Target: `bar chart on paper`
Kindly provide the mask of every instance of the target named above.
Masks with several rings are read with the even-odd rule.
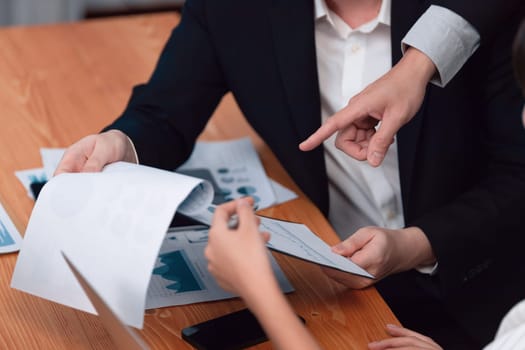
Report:
[[[217,283],[212,275],[208,272],[207,263],[204,252],[208,239],[208,227],[204,225],[196,225],[174,228],[169,230],[164,240],[153,271],[148,289],[146,304],[147,309],[225,299],[236,297],[235,295],[223,290]],[[274,258],[269,254],[272,266],[282,291],[286,293],[294,290]]]

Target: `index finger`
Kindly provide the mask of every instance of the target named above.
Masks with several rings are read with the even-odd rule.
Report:
[[[303,151],[309,151],[317,147],[321,144],[338,130],[337,122],[331,118],[329,119],[311,135],[305,140],[299,144],[299,148]]]
[[[308,151],[317,147],[339,130],[347,127],[357,119],[363,115],[361,113],[350,104],[348,106],[342,109],[327,119],[327,121],[298,146],[303,151]]]

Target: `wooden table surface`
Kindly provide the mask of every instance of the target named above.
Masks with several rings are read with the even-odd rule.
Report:
[[[97,132],[121,113],[127,103],[132,87],[148,79],[169,33],[179,20],[177,14],[157,14],[45,26],[0,29],[0,200],[22,235],[34,204],[13,173],[18,170],[41,167],[40,147],[65,147],[87,134]],[[274,253],[279,263],[296,290],[288,296],[296,312],[305,318],[309,329],[325,349],[366,349],[367,343],[387,336],[383,326],[387,323],[399,323],[374,288],[354,292],[326,277],[316,265]],[[96,316],[75,310],[11,289],[9,285],[17,254],[0,255],[0,349],[110,349],[114,347],[109,336]],[[181,328],[245,307],[240,299],[150,310],[145,313],[145,328],[139,333],[153,349],[183,349],[190,348],[180,337]],[[201,138],[209,140],[251,136],[269,176],[300,194],[298,189],[267,147],[245,122],[233,98],[227,94]],[[318,210],[302,194],[299,199],[264,210],[260,214],[304,223],[331,245],[339,241],[337,236]],[[265,343],[254,348],[267,349],[272,345]]]

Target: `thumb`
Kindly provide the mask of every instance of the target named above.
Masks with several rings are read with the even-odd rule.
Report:
[[[264,242],[264,243],[268,243],[270,241],[271,237],[270,233],[266,232],[262,232],[261,235]]]
[[[332,247],[332,251],[337,254],[347,257],[351,256],[359,249],[355,241],[351,237],[340,243]]]
[[[379,166],[382,162],[390,146],[393,142],[396,134],[403,124],[400,119],[401,118],[393,117],[388,118],[384,117],[378,129],[375,134],[371,138],[368,146],[367,159],[369,164],[375,167]]]
[[[242,231],[245,228],[250,231],[253,230],[257,231],[258,227],[258,220],[253,211],[252,205],[253,201],[247,198],[241,198],[236,200],[237,208],[237,214],[239,217],[239,227]]]
[[[356,252],[360,250],[371,240],[373,236],[373,232],[367,226],[357,231],[344,241],[332,247],[332,251],[338,254],[348,257],[352,257]]]
[[[82,170],[84,172],[98,172],[102,171],[102,168],[108,163],[101,159],[94,152],[87,160]]]
[[[115,162],[119,159],[114,149],[114,143],[108,141],[107,137],[101,134],[95,141],[95,143],[91,153],[87,153],[87,159],[82,170],[84,172],[101,172],[105,165]]]

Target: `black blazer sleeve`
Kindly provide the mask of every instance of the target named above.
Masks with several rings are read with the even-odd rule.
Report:
[[[186,159],[191,152],[196,138],[203,129],[218,103],[227,90],[224,77],[206,26],[206,9],[203,1],[187,1],[183,10],[184,14],[180,23],[174,30],[162,53],[152,76],[147,84],[135,87],[129,103],[123,115],[105,129],[120,129],[132,139],[137,151],[140,163],[166,169],[174,169]]]

